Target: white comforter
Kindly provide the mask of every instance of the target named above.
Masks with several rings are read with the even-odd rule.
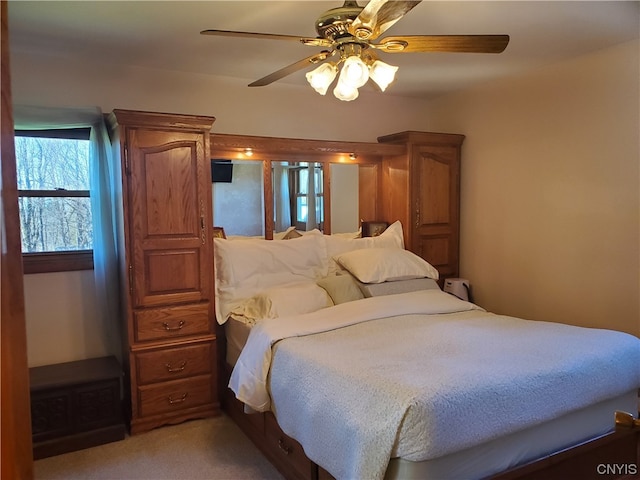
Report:
[[[416,461],[439,457],[530,426],[640,387],[640,340],[625,333],[522,320],[491,314],[440,291],[430,290],[350,302],[302,316],[265,321],[254,327],[232,374],[230,386],[239,399],[258,411],[273,409],[283,430],[302,444],[308,456],[339,479],[382,478],[392,455]]]

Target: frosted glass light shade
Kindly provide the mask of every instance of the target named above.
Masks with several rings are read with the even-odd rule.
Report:
[[[343,82],[347,85],[356,89],[364,85],[368,81],[369,75],[369,70],[367,66],[359,56],[354,55],[347,58],[344,62],[340,75],[339,81]]]
[[[384,91],[390,83],[394,81],[396,71],[398,70],[398,67],[387,64],[379,60],[377,60],[371,65],[369,74],[370,78],[379,86],[382,91]]]
[[[306,76],[307,80],[314,90],[322,95],[325,95],[330,85],[333,81],[337,74],[337,66],[330,62],[322,64],[312,71],[307,73]]]
[[[337,84],[333,91],[336,98],[343,101],[350,101],[354,100],[358,97],[359,93],[357,88],[351,86],[346,84],[340,79]]]

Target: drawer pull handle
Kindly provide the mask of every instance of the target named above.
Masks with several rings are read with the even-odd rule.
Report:
[[[185,368],[187,361],[183,361],[178,367],[173,367],[170,363],[166,363],[165,365],[169,373],[175,373],[182,372]]]
[[[168,398],[168,401],[170,405],[181,403],[185,401],[188,395],[188,393],[185,393],[179,398],[174,399],[172,395],[171,394]]]
[[[278,447],[287,455],[291,454],[292,450],[292,448],[291,447],[286,445],[282,437],[280,437],[278,441]]]
[[[185,321],[181,319],[178,325],[179,326],[171,327],[167,322],[163,322],[163,326],[166,331],[177,331],[181,330],[184,326],[185,325]]]

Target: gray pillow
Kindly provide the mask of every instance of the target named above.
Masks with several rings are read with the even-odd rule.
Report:
[[[326,277],[318,281],[317,284],[324,289],[325,289],[333,301],[335,305],[364,298],[363,292],[361,290],[358,286],[355,279],[350,275],[335,275]]]
[[[379,283],[374,283],[366,284],[355,280],[366,298],[370,297],[395,294],[412,292],[417,290],[440,289],[440,288],[436,281],[430,278],[419,278],[415,279],[402,280],[394,281],[390,281]]]

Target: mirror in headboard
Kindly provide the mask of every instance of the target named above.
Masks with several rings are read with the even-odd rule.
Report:
[[[223,227],[227,236],[264,236],[264,211],[263,166],[261,161],[222,159],[217,158],[211,160],[212,179],[213,225]]]
[[[233,178],[231,184],[214,183],[214,223],[225,228],[226,233],[248,235],[245,231],[271,239],[274,232],[281,232],[294,225],[301,230],[321,229],[325,233],[349,233],[358,231],[360,220],[369,221],[385,220],[380,217],[382,193],[379,188],[384,159],[404,155],[405,147],[401,145],[355,142],[330,141],[220,134],[211,134],[211,158],[231,159],[233,164]],[[257,170],[262,170],[262,184],[252,183],[254,190],[250,193],[230,192],[241,185],[236,180],[236,167],[248,162],[254,163],[253,174],[258,175]],[[241,217],[251,218],[254,226],[256,217],[262,218],[262,229],[242,230],[233,222],[239,222]],[[253,198],[253,212],[237,213],[238,201]],[[313,165],[313,187],[316,195],[309,202],[309,165]],[[292,220],[286,221],[297,208],[299,214]],[[262,205],[256,200],[262,194]],[[315,214],[315,221],[310,213],[310,207]],[[291,192],[297,189],[296,196]]]
[[[358,232],[360,221],[360,206],[359,191],[360,187],[359,176],[360,165],[351,163],[330,163],[331,192],[331,233],[339,233]],[[372,195],[370,199],[376,198]]]
[[[284,232],[292,226],[298,231],[309,231],[315,229],[324,230],[324,176],[322,163],[317,162],[271,161],[272,177],[274,225],[274,235]]]

